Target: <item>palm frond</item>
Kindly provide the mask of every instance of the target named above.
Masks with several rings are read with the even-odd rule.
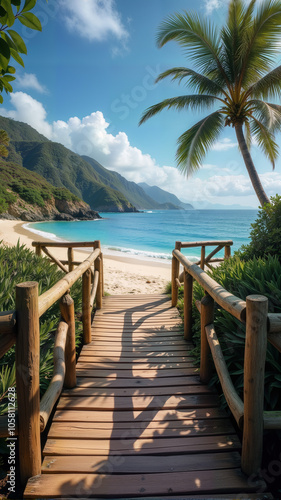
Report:
[[[218,30],[208,21],[199,17],[196,13],[189,13],[185,12],[184,14],[175,14],[168,17],[162,23],[159,28],[157,36],[157,43],[159,47],[163,47],[168,42],[174,40],[187,51],[189,56],[194,62],[199,71],[207,75],[217,70],[219,75],[223,70],[220,61],[220,40]]]
[[[252,97],[266,99],[270,97],[280,97],[281,93],[281,65],[266,74],[263,78],[260,79],[253,85],[249,88],[248,93]]]
[[[157,104],[152,106],[145,111],[139,123],[139,126],[153,116],[157,114],[166,108],[170,109],[171,108],[178,110],[190,108],[191,109],[200,110],[208,108],[212,106],[216,100],[220,99],[216,96],[204,95],[184,95],[166,99],[161,102]]]
[[[242,24],[245,13],[245,8],[241,0],[229,2],[228,19],[226,24],[221,33],[223,42],[223,66],[230,82],[234,83],[241,70],[241,59],[239,56],[240,46],[242,42],[241,29]]]
[[[187,78],[188,80],[185,84],[189,86],[194,90],[197,90],[200,94],[219,95],[225,94],[224,89],[218,84],[214,81],[207,77],[191,69],[183,67],[175,67],[177,68],[172,68],[160,74],[156,79],[156,83],[170,76],[172,77],[172,81],[177,81],[181,83],[183,79]]]
[[[176,158],[179,169],[185,174],[188,175],[199,169],[202,161],[206,154],[217,138],[224,126],[224,116],[218,111],[207,116],[192,127],[179,137],[178,142],[178,148],[176,154]]]
[[[281,129],[281,106],[276,104],[268,103],[264,101],[258,100],[253,100],[248,103],[252,106],[257,119],[267,128],[269,129],[271,133],[275,133],[277,131]]]
[[[269,71],[274,57],[278,49],[278,42],[280,38],[281,16],[281,4],[280,0],[265,0],[259,7],[251,26],[245,31],[244,42],[241,46],[240,57],[243,59],[244,63],[241,73],[241,84],[244,88],[261,78],[265,72]]]
[[[275,162],[278,156],[278,146],[275,141],[272,133],[258,120],[254,117],[252,117],[251,128],[252,133],[255,137],[257,141],[259,147],[261,148],[265,155],[270,161],[274,170],[275,167]]]

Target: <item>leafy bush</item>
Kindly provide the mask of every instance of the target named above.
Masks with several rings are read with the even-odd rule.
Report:
[[[251,242],[247,245],[243,245],[237,253],[242,259],[251,259],[254,257],[264,257],[268,255],[277,255],[280,261],[281,259],[281,197],[278,195],[271,197],[271,203],[265,205],[259,210],[257,220],[251,225],[252,229],[250,234]]]
[[[269,301],[269,312],[281,313],[281,263],[276,256],[265,259],[254,259],[247,261],[242,261],[236,256],[214,269],[212,277],[226,289],[233,294],[245,300],[248,295],[259,294],[267,297]],[[238,394],[243,400],[244,349],[245,345],[245,326],[217,305],[214,323],[222,348],[229,371]],[[265,372],[265,410],[272,410],[281,409],[281,355],[272,345],[268,344]],[[194,339],[196,346],[193,352],[196,360],[200,360],[200,314],[194,304],[193,314],[194,322]],[[204,294],[202,287],[194,282],[194,300],[201,300]],[[219,386],[218,378],[215,373],[211,383]]]
[[[63,277],[64,273],[61,271],[45,257],[37,257],[35,253],[18,243],[16,247],[10,247],[0,246],[0,311],[15,310],[15,288],[18,283],[29,281],[37,281],[39,284],[39,295],[47,290]],[[60,316],[59,306],[56,302],[40,319],[40,389],[41,395],[44,393],[51,379],[53,370],[53,349],[54,335]],[[5,397],[8,387],[15,386],[15,349],[13,346],[0,361],[0,399],[0,414],[6,411],[7,403]],[[81,280],[75,283],[71,289],[71,295],[75,303],[75,309],[81,310],[82,306],[81,287]],[[78,346],[81,336],[81,326],[78,322],[76,330],[77,334],[76,342]]]
[[[14,182],[12,186],[15,192],[17,192],[22,199],[28,203],[35,205],[39,205],[40,207],[44,207],[44,201],[40,193],[40,192],[35,189],[20,185],[19,183],[15,182]]]

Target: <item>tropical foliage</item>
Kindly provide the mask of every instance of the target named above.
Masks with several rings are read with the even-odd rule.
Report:
[[[276,255],[280,262],[281,260],[281,197],[278,195],[271,197],[271,204],[266,204],[259,210],[257,219],[251,226],[252,228],[250,234],[250,243],[247,245],[243,245],[237,253],[240,257],[240,258],[248,260],[254,257],[265,257],[269,255],[273,256]]]
[[[47,200],[52,201],[59,200],[80,201],[78,197],[73,194],[65,188],[57,188],[53,186],[38,174],[30,171],[13,163],[4,161],[0,159],[0,214],[6,212],[8,209],[10,204],[15,202],[19,197],[24,208],[25,202],[34,206],[44,207]]]
[[[9,153],[8,149],[10,139],[6,131],[4,130],[0,130],[0,157],[7,157]]]
[[[269,304],[269,312],[281,313],[281,263],[276,256],[265,259],[253,259],[248,261],[244,261],[235,256],[212,271],[212,278],[233,294],[245,300],[248,295],[255,294],[268,296]],[[215,313],[215,326],[232,380],[239,395],[243,400],[243,385],[245,337],[245,326],[229,313],[217,306]],[[281,410],[281,354],[272,346],[268,343],[265,374],[265,410]],[[195,345],[193,352],[196,361],[200,361],[200,315],[194,303],[193,310],[193,338]],[[201,300],[205,293],[202,287],[195,281],[194,286],[194,300]],[[216,386],[221,394],[220,383],[215,371],[211,383]],[[178,307],[183,311],[183,289],[180,290]]]
[[[190,128],[179,137],[176,155],[178,166],[183,173],[191,174],[200,168],[203,159],[226,125],[234,128],[242,155],[252,183],[261,205],[270,202],[264,191],[250,154],[250,148],[253,138],[274,167],[278,152],[278,147],[275,141],[275,133],[281,126],[281,106],[267,101],[281,96],[281,66],[274,67],[276,55],[280,50],[281,4],[280,0],[266,0],[261,3],[253,0],[244,4],[242,0],[230,0],[227,24],[219,31],[209,20],[193,13],[174,14],[163,21],[159,29],[157,39],[158,46],[162,47],[170,41],[176,41],[197,70],[185,67],[175,67],[160,74],[157,81],[170,77],[179,83],[184,82],[194,93],[167,99],[151,107],[143,114],[140,124],[165,109],[200,111],[211,108],[212,112]],[[218,108],[213,108],[216,103]]]
[[[42,29],[40,20],[30,11],[35,7],[37,0],[26,0],[23,2],[20,0],[2,0],[0,7],[0,92],[0,103],[3,103],[3,97],[1,94],[4,90],[8,93],[13,92],[13,88],[10,83],[15,80],[15,67],[10,64],[10,60],[12,59],[19,64],[24,67],[24,63],[21,54],[27,54],[27,49],[24,41],[17,31],[11,28],[17,20],[23,25],[31,29],[41,31]]]
[[[15,247],[0,246],[0,311],[15,310],[15,289],[17,284],[26,281],[37,281],[39,284],[39,294],[43,293],[51,287],[65,274],[61,271],[45,257],[39,257],[33,252],[18,243]],[[56,303],[40,318],[40,385],[41,395],[45,392],[51,378],[53,370],[53,356],[52,352],[54,339],[54,334],[59,320],[60,314],[58,303]],[[13,346],[0,361],[0,415],[7,410],[7,401],[5,397],[7,393],[7,389],[15,385],[15,349]],[[79,280],[71,289],[71,295],[74,300],[76,312],[82,310],[82,304],[81,281]],[[79,345],[81,336],[81,323],[77,322],[76,328],[77,346]]]

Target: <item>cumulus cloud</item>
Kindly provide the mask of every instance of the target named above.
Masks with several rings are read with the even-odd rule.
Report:
[[[175,194],[181,199],[192,202],[200,202],[201,208],[209,203],[215,203],[219,200],[223,203],[239,198],[240,203],[247,205],[250,197],[254,194],[253,188],[249,178],[245,172],[243,161],[230,163],[228,168],[220,168],[215,165],[205,163],[202,167],[203,171],[208,172],[208,176],[186,178],[174,167],[166,165],[161,166],[148,154],[143,153],[140,149],[130,144],[127,134],[121,131],[114,134],[108,131],[109,125],[101,111],[96,111],[81,119],[77,117],[71,117],[67,121],[59,120],[50,124],[47,120],[47,114],[42,104],[30,96],[22,92],[16,92],[10,96],[15,109],[10,112],[1,107],[0,114],[27,123],[53,141],[59,142],[76,153],[94,158],[105,167],[118,172],[130,181],[139,182],[145,182],[151,185],[157,185],[163,189]],[[273,195],[281,191],[281,174],[274,172],[268,172],[260,176],[265,189],[268,195]]]
[[[205,4],[206,13],[209,14],[210,14],[215,10],[219,9],[221,7],[225,4],[224,0],[205,0],[204,4]]]
[[[128,37],[128,32],[122,22],[121,17],[115,6],[114,0],[83,0],[79,2],[79,8],[76,0],[59,0],[60,5],[64,14],[64,18],[67,26],[70,31],[81,36],[91,41],[105,41],[109,36],[113,36],[120,40],[126,40]]]
[[[212,149],[212,150],[217,151],[224,151],[237,147],[237,142],[232,142],[231,139],[227,138],[225,138],[213,144]]]
[[[19,86],[25,89],[32,89],[37,91],[40,93],[44,94],[48,92],[46,87],[39,82],[36,75],[32,73],[26,73],[22,75],[18,75],[16,81],[17,86]]]
[[[52,135],[52,127],[46,120],[47,113],[42,104],[27,94],[22,92],[15,92],[10,95],[11,101],[15,109],[8,112],[5,108],[1,108],[0,113],[3,116],[17,120],[28,124],[44,135],[50,139]]]

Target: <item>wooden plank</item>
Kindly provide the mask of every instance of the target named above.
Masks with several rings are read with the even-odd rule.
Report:
[[[171,335],[177,339],[182,337],[183,333],[181,329],[175,330],[176,329],[170,330],[167,328],[163,329],[159,328],[159,329],[152,330],[146,327],[142,328],[134,328],[136,327],[128,328],[119,328],[121,329],[105,326],[99,326],[94,329],[94,336],[114,336],[119,338],[129,337],[138,338],[150,337],[156,340],[160,337],[170,337]]]
[[[50,438],[69,439],[70,435],[75,439],[115,439],[150,438],[157,439],[161,437],[185,437],[209,435],[235,434],[235,430],[228,420],[212,420],[207,423],[203,420],[190,420],[188,421],[184,420],[177,422],[171,420],[170,425],[165,422],[156,422],[148,423],[147,428],[140,424],[134,424],[133,421],[129,427],[127,423],[105,423],[99,425],[94,423],[68,423],[54,422],[51,427],[48,436]]]
[[[171,362],[159,361],[144,363],[139,362],[139,363],[126,362],[122,360],[115,362],[110,360],[106,361],[92,362],[90,358],[86,357],[86,358],[79,359],[78,367],[81,369],[104,369],[109,370],[113,369],[124,370],[130,370],[134,369],[146,371],[152,369],[177,369],[194,368],[194,364],[192,361],[182,362]]]
[[[218,397],[214,395],[184,395],[180,396],[147,396],[121,397],[117,398],[109,396],[105,397],[93,396],[95,397],[61,397],[57,406],[58,409],[72,409],[87,410],[91,407],[102,410],[127,410],[140,409],[140,410],[148,408],[152,410],[160,408],[165,409],[184,408],[194,409],[192,408],[214,407],[218,406],[219,402]]]
[[[53,456],[45,457],[42,466],[42,471],[44,474],[63,473],[100,473],[105,472],[113,474],[124,473],[130,474],[137,473],[166,473],[186,471],[194,471],[238,468],[240,465],[240,456],[238,452],[230,452],[226,453],[213,453],[186,455],[173,455],[172,460],[170,456],[159,456],[156,461],[154,456],[138,456],[122,457],[122,460],[114,460],[114,457],[94,456],[96,457],[86,456],[73,457],[71,456]]]
[[[214,391],[207,386],[199,385],[191,385],[187,386],[183,385],[181,386],[157,387],[143,388],[139,387],[135,388],[117,388],[113,387],[99,388],[94,387],[86,388],[77,387],[71,390],[63,390],[62,396],[67,397],[83,397],[87,396],[91,397],[112,396],[116,397],[129,396],[131,397],[136,396],[142,396],[167,395],[171,396],[171,394],[175,395],[204,394],[214,394]]]
[[[86,354],[100,356],[104,355],[121,356],[119,355],[126,356],[142,357],[149,356],[174,357],[183,355],[184,356],[190,356],[190,351],[192,349],[184,344],[166,346],[170,349],[165,349],[161,346],[156,345],[151,347],[147,346],[143,346],[135,347],[132,345],[125,346],[121,344],[121,342],[117,345],[107,342],[93,342],[82,348],[81,354]],[[102,344],[104,345],[97,345]]]
[[[137,344],[116,342],[111,342],[105,340],[101,341],[93,341],[88,346],[84,346],[82,352],[85,353],[95,353],[98,355],[106,355],[111,353],[116,356],[121,354],[124,356],[130,356],[132,355],[137,356],[141,355],[145,356],[149,356],[153,354],[156,356],[174,356],[185,355],[190,356],[190,352],[191,348],[183,343],[182,342],[166,344],[159,344],[161,345],[151,343],[147,345],[147,343],[141,343]]]
[[[211,500],[226,500],[230,499],[235,500],[277,500],[269,493],[264,493],[256,494],[247,492],[239,492],[239,496],[236,494],[227,493],[225,494],[215,494],[215,498],[212,498]],[[209,494],[203,495],[192,495],[192,496],[184,494],[184,498],[182,495],[178,496],[170,495],[167,498],[170,500],[210,500]],[[148,496],[150,497],[140,497],[146,500],[162,500],[167,497],[152,496],[154,497]],[[257,485],[257,488],[262,489],[260,488],[266,489],[266,484],[262,482]],[[126,500],[139,500],[139,497],[133,497],[129,496],[131,497],[126,497]],[[77,500],[77,498],[69,497],[64,497],[64,500]],[[94,496],[95,500],[104,500],[104,498]],[[88,500],[89,497],[85,498],[80,498],[80,500]],[[116,499],[116,497],[113,498]]]
[[[195,476],[193,471],[189,472],[178,472],[167,474],[148,474],[144,475],[140,474],[127,476],[122,475],[112,475],[100,476],[96,474],[44,474],[31,479],[28,484],[25,491],[25,498],[37,498],[44,491],[44,498],[52,498],[58,494],[61,498],[72,495],[74,491],[81,496],[84,494],[87,498],[95,498],[99,495],[106,497],[125,497],[129,495],[139,497],[145,495],[159,495],[184,494],[188,491],[190,493],[221,493],[245,491],[253,491],[254,487],[251,484],[239,469],[223,469],[225,470],[199,471]]]
[[[140,363],[140,364],[149,362],[153,363],[157,362],[170,363],[170,362],[177,363],[189,361],[193,361],[194,363],[194,358],[192,356],[176,354],[169,355],[163,355],[160,353],[157,357],[157,354],[149,353],[145,356],[141,353],[131,355],[127,353],[127,355],[120,354],[119,356],[115,354],[111,355],[107,353],[97,353],[94,351],[83,351],[83,349],[79,357],[79,361],[84,362],[91,362],[96,363],[103,362],[118,363],[116,362],[135,363]]]
[[[140,370],[136,368],[133,368],[133,376],[136,377],[152,378],[165,377],[176,377],[180,376],[193,375],[197,373],[197,368],[187,368],[179,369],[181,368],[167,369],[160,369],[156,370],[152,368],[148,370]],[[128,370],[120,370],[114,369],[110,370],[100,369],[84,369],[77,365],[77,371],[76,369],[77,376],[90,377],[109,378],[109,379],[118,377],[121,378],[128,378]]]
[[[87,409],[86,411],[76,410],[67,410],[67,411],[58,409],[55,413],[53,419],[54,422],[61,422],[65,421],[72,422],[112,422],[114,417],[114,422],[132,422],[132,416],[134,419],[133,424],[138,423],[156,421],[175,421],[193,419],[207,419],[227,418],[226,412],[218,408],[197,408],[191,410],[183,409],[149,410],[120,411],[117,410],[111,411]]]
[[[240,450],[241,446],[240,442],[236,435],[226,435],[218,436],[204,436],[172,438],[161,437],[157,439],[150,438],[131,440],[119,440],[71,439],[48,439],[43,452],[43,456],[54,455],[71,455],[75,456],[86,455],[108,455],[108,453],[118,453],[121,455],[134,455],[138,454],[149,455],[166,455],[169,449],[169,454],[188,453],[216,452],[229,450],[234,451]]]
[[[175,339],[172,335],[171,337],[159,338],[153,340],[149,339],[144,340],[132,339],[110,338],[106,337],[106,338],[102,335],[97,336],[93,334],[91,343],[89,346],[95,348],[95,346],[99,346],[118,347],[122,346],[123,350],[135,348],[136,349],[142,349],[142,350],[154,348],[155,349],[160,348],[168,350],[172,350],[173,346],[176,349],[187,349],[191,347],[187,346],[183,338]]]
[[[148,378],[124,378],[120,379],[115,376],[110,379],[98,378],[77,377],[77,387],[110,388],[112,387],[117,388],[134,388],[167,387],[181,386],[198,385],[199,383],[199,375],[190,375],[188,376],[161,378],[156,378],[152,379]],[[171,388],[171,394],[173,391]]]

